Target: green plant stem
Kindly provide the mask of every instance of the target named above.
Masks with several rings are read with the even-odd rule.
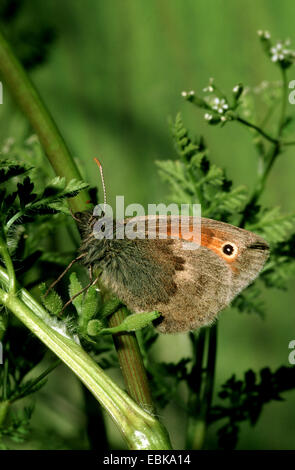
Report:
[[[256,124],[251,123],[244,119],[238,116],[236,119],[236,121],[241,123],[242,124],[255,130],[269,141],[274,144],[277,144],[278,142],[279,141],[275,138],[274,138],[261,129],[260,127],[255,125]]]
[[[6,266],[9,277],[9,284],[8,288],[10,293],[15,293],[16,289],[16,282],[15,273],[12,261],[10,255],[8,251],[7,245],[4,240],[0,236],[0,255],[2,258]]]
[[[213,326],[204,330],[203,336],[198,339],[196,351],[197,357],[196,368],[193,377],[195,377],[196,381],[193,386],[192,400],[190,404],[190,415],[187,439],[187,448],[197,450],[203,448],[208,424],[209,413],[212,401],[214,385],[215,370],[217,346],[217,322]],[[208,343],[207,362],[204,374],[202,374],[202,368],[206,339]]]
[[[52,117],[43,102],[35,87],[22,66],[13,53],[9,45],[0,32],[0,73],[16,102],[25,114],[36,133],[56,174],[65,177],[67,181],[74,179],[82,179],[79,171]],[[86,201],[90,199],[87,191],[82,191],[75,197],[70,200],[71,207],[74,212],[85,210],[87,206]]]
[[[10,403],[7,400],[5,401],[0,402],[0,430],[5,421],[9,408]]]
[[[131,449],[141,450],[146,449],[172,449],[166,430],[156,418],[142,409],[122,390],[118,387],[77,343],[53,329],[41,318],[36,315],[21,299],[25,298],[30,300],[30,305],[35,305],[36,301],[25,290],[21,289],[19,298],[0,289],[0,302],[11,311],[50,349],[74,372],[108,412],[121,431]],[[0,279],[8,281],[1,268]],[[39,305],[38,312],[42,312],[43,308]],[[42,315],[47,315],[44,311]]]
[[[209,344],[208,349],[207,364],[206,369],[204,389],[204,397],[202,401],[202,410],[201,414],[204,420],[205,426],[203,437],[203,441],[200,446],[203,447],[205,436],[206,429],[208,422],[209,413],[212,402],[214,385],[215,369],[216,364],[217,342],[217,322],[209,329],[208,336]]]
[[[203,360],[205,349],[206,329],[202,328],[198,333],[190,333],[193,350],[194,363],[191,371],[189,383],[190,389],[188,403],[188,421],[186,441],[186,449],[194,449],[194,443],[198,438],[199,430],[196,421],[196,419],[200,412],[201,396],[202,374]]]
[[[278,129],[278,140],[280,140],[284,126],[285,122],[287,99],[288,88],[287,77],[286,69],[282,67],[281,71],[282,75],[283,87],[283,92],[282,101],[281,114]]]
[[[248,205],[252,205],[256,203],[259,199],[263,192],[264,191],[266,182],[268,178],[270,172],[276,160],[276,159],[280,152],[280,145],[276,144],[270,151],[268,155],[265,160],[266,160],[266,163],[262,172],[258,179],[255,190],[254,191],[252,195],[248,204]],[[243,218],[241,223],[240,226],[243,227],[245,222],[245,219]]]
[[[136,333],[113,334],[114,341],[118,355],[118,358],[121,370],[127,386],[127,390],[130,395],[143,409],[147,409],[154,414],[155,411],[154,406],[147,377],[139,347],[135,334]],[[127,316],[128,312],[126,308],[121,308],[112,315],[109,320],[109,327],[115,327],[120,325]]]
[[[7,401],[8,393],[8,389],[9,371],[9,362],[8,358],[5,358],[4,363],[3,383],[2,390],[2,399],[3,401]]]

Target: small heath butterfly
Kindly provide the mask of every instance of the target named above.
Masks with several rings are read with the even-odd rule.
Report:
[[[183,249],[183,240],[189,239],[188,234],[182,229],[177,237],[173,233],[173,229],[180,221],[180,216],[167,216],[166,231],[167,236],[164,240],[159,216],[133,217],[134,222],[144,222],[144,229],[147,234],[151,221],[155,231],[155,238],[138,238],[132,239],[125,237],[119,239],[115,237],[115,228],[113,238],[104,237],[99,239],[94,236],[95,225],[101,216],[96,216],[89,212],[75,213],[82,238],[79,258],[84,265],[99,273],[99,283],[115,294],[131,311],[135,313],[158,310],[162,316],[156,320],[156,327],[162,333],[170,333],[187,332],[212,323],[219,312],[223,309],[246,287],[258,276],[269,255],[269,247],[264,239],[253,233],[226,223],[201,217],[201,239],[198,248],[191,250]],[[193,225],[193,217],[188,217],[189,222],[187,230]],[[125,227],[129,219],[125,219],[120,224]],[[104,188],[101,165],[97,162],[100,168]]]

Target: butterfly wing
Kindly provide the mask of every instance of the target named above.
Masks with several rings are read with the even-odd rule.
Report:
[[[193,230],[195,221],[191,216],[184,220],[177,216],[164,217],[167,222],[165,226],[162,216],[148,216],[125,219],[122,223],[129,238],[108,240],[98,258],[102,272],[102,282],[110,289],[134,312],[158,310],[162,313],[162,320],[158,327],[161,332],[168,333],[189,331],[211,323],[216,317],[217,313],[229,304],[231,300],[257,276],[268,256],[268,246],[262,238],[248,231],[217,221],[202,218],[200,237],[198,230]],[[195,245],[191,251],[186,248],[189,242]],[[228,255],[230,246],[235,248],[232,254]]]

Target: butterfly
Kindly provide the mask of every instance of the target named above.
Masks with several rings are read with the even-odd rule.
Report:
[[[206,218],[201,218],[201,242],[197,249],[183,249],[183,242],[194,243],[191,228],[194,221],[192,216],[188,218],[185,231],[182,227],[176,233],[174,228],[181,224],[180,216],[168,216],[166,226],[161,225],[161,216],[136,217],[132,219],[133,225],[138,224],[147,236],[152,226],[155,236],[154,240],[147,237],[115,239],[117,237],[97,239],[94,234],[94,228],[99,218],[89,212],[75,213],[82,236],[81,253],[80,257],[82,264],[98,273],[99,284],[114,294],[134,313],[157,310],[161,313],[161,318],[156,320],[156,327],[162,333],[175,333],[191,331],[212,323],[220,312],[246,287],[256,278],[263,267],[269,255],[269,246],[264,239],[253,233],[226,223]],[[125,228],[131,219],[126,219],[122,223]],[[162,238],[164,229],[166,237]]]

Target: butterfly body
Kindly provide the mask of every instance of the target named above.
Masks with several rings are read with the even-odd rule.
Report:
[[[97,239],[93,236],[93,229],[97,218],[87,213],[79,214],[82,239],[81,252],[85,254],[82,263],[100,273],[100,284],[112,292],[134,313],[157,310],[161,313],[161,320],[156,326],[161,333],[172,333],[190,331],[213,322],[219,311],[226,307],[236,295],[256,278],[269,255],[268,245],[262,238],[253,233],[222,222],[201,218],[201,243],[197,249],[188,250],[183,248],[183,240],[189,239],[185,232],[174,233],[175,227],[174,223],[181,219],[170,216],[165,229],[168,236],[164,239],[159,216],[138,217],[133,219],[139,223],[144,222],[143,230],[147,235],[149,221],[155,230],[155,238],[116,239],[114,230],[112,239],[105,238]]]

